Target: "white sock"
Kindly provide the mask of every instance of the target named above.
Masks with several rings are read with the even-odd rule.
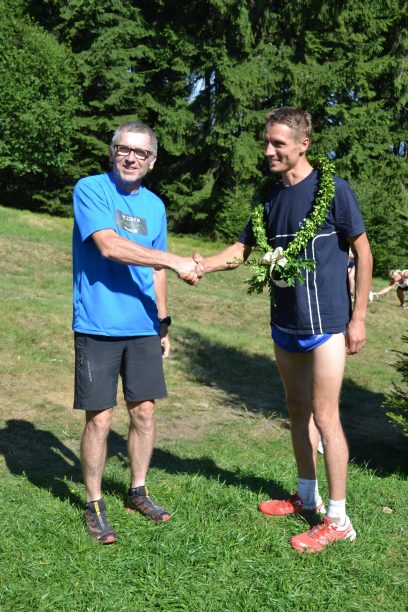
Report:
[[[333,519],[341,526],[345,525],[347,517],[346,512],[346,499],[340,500],[333,500],[329,499],[327,514],[329,517]]]
[[[318,480],[311,480],[302,478],[298,478],[298,494],[304,505],[307,508],[313,509],[318,506],[321,500],[318,489]]]

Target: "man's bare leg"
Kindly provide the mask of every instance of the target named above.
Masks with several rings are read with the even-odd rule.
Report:
[[[314,420],[320,432],[324,449],[324,455],[329,491],[330,500],[343,500],[346,496],[346,486],[349,452],[340,419],[339,410],[339,398],[343,378],[345,361],[345,342],[344,335],[340,333],[334,335],[325,343],[313,351],[311,356],[313,360],[313,391],[312,400]]]
[[[131,472],[131,487],[133,488],[145,485],[145,481],[153,450],[155,429],[154,422],[154,410],[155,406],[153,401],[148,400],[139,403],[131,402],[127,402],[127,406],[130,419],[128,438],[128,454]]]
[[[313,351],[311,355],[313,363],[313,386],[312,401],[313,417],[321,435],[324,449],[324,455],[329,491],[329,502],[326,516],[324,516],[320,525],[291,538],[291,546],[300,551],[307,550],[313,552],[319,551],[332,542],[340,540],[348,540],[353,541],[356,537],[356,533],[346,513],[346,487],[348,460],[348,449],[339,416],[339,396],[344,372],[345,352],[345,339],[343,334],[334,334],[328,341]]]
[[[299,478],[316,480],[316,466],[317,448],[319,435],[312,416],[312,365],[309,354],[305,353],[301,354],[285,351],[275,344],[275,354],[278,367],[285,390],[287,405],[291,421],[291,433],[293,446]]]
[[[139,403],[127,402],[130,420],[128,439],[128,453],[131,470],[131,487],[128,493],[127,507],[132,511],[136,510],[156,523],[167,521],[170,517],[170,513],[158,504],[151,496],[145,484],[146,477],[150,462],[153,450],[155,429],[154,424],[154,410],[155,406],[153,401],[148,400]]]
[[[105,464],[107,449],[107,439],[111,427],[112,417],[112,408],[101,411],[86,411],[86,422],[81,441],[80,449],[81,461],[86,492],[86,502],[102,499],[101,485],[103,472]]]
[[[346,490],[348,450],[339,415],[339,396],[344,373],[345,353],[344,334],[334,334],[327,342],[310,352],[301,354],[290,353],[275,346],[276,359],[285,389],[289,413],[291,418],[292,437],[299,478],[316,478],[316,452],[319,429],[325,453],[325,462],[329,488],[330,500],[344,499]]]
[[[312,361],[306,354],[295,354],[284,350],[275,344],[275,354],[282,381],[285,388],[286,399],[291,421],[291,433],[298,474],[297,493],[286,500],[274,499],[261,502],[258,507],[262,513],[272,516],[285,516],[299,512],[316,511],[324,514],[325,509],[319,493],[316,473],[317,449],[319,438],[319,434],[314,422],[312,412]]]

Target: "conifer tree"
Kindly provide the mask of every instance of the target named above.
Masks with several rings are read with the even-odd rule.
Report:
[[[360,200],[374,254],[376,273],[384,273],[408,259],[408,244],[400,237],[408,219],[407,172],[407,6],[405,0],[344,0],[335,3],[328,0],[293,0],[289,3],[266,0],[192,0],[182,5],[175,0],[102,0],[97,3],[90,0],[17,0],[35,20],[55,37],[75,64],[82,95],[81,106],[76,114],[75,143],[65,149],[74,157],[70,167],[72,179],[107,169],[107,146],[112,132],[122,120],[139,119],[151,124],[159,136],[159,162],[146,182],[166,200],[171,227],[179,231],[201,232],[228,240],[235,239],[250,213],[252,194],[267,171],[263,153],[263,128],[267,111],[284,104],[297,105],[310,111],[314,119],[315,133],[311,152],[325,152],[335,160],[337,173],[349,180]]]

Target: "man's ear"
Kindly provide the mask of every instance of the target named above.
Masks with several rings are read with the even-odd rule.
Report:
[[[306,137],[300,142],[300,151],[301,153],[305,153],[308,149],[310,145],[310,139]]]
[[[114,160],[114,154],[113,147],[111,146],[109,146],[109,162],[111,162],[111,164]]]
[[[149,166],[149,170],[152,170],[155,164],[157,157],[154,157],[150,163]]]

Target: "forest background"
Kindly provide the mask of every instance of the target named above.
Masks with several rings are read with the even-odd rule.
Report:
[[[146,183],[164,199],[172,232],[195,233],[227,241],[234,240],[249,216],[260,183],[267,172],[263,152],[263,129],[267,112],[285,103],[309,110],[316,126],[311,152],[324,152],[335,161],[336,172],[350,182],[360,201],[374,255],[375,273],[385,275],[390,268],[405,265],[408,259],[406,235],[408,225],[407,106],[408,6],[405,0],[296,0],[276,2],[269,0],[190,0],[184,3],[173,0],[13,0],[0,0],[0,204],[66,216],[71,215],[71,191],[79,177],[107,170],[107,148],[116,125],[128,119],[145,121],[155,129],[159,140],[159,161]]]

